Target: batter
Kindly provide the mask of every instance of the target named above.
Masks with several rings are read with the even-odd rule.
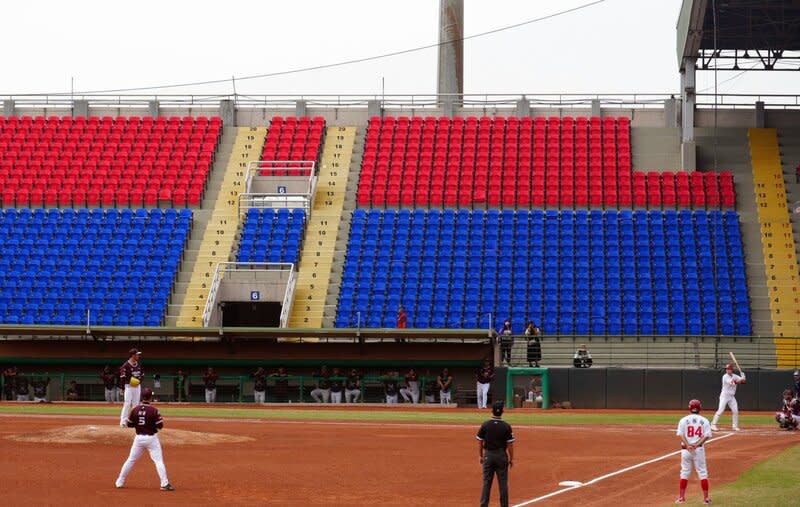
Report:
[[[712,420],[711,425],[711,430],[718,431],[717,422],[724,411],[726,406],[730,407],[732,414],[732,427],[734,431],[739,431],[738,418],[738,405],[735,396],[737,385],[746,383],[746,378],[744,373],[740,370],[740,375],[733,374],[733,366],[727,363],[725,367],[726,372],[722,377],[722,386],[719,400],[719,407]]]

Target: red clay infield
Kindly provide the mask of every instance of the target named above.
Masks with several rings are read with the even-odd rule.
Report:
[[[481,483],[474,426],[413,424],[297,422],[176,418],[169,419],[163,435],[166,442],[170,429],[251,437],[253,441],[207,445],[164,445],[165,460],[170,480],[178,490],[170,493],[158,491],[158,479],[151,461],[145,455],[133,470],[124,489],[116,490],[113,483],[129,450],[132,432],[121,430],[117,441],[87,443],[45,443],[12,441],[6,437],[16,434],[35,435],[57,428],[92,425],[114,427],[113,417],[67,416],[0,416],[0,472],[5,505],[211,505],[400,506],[413,505],[448,506],[477,505]],[[558,482],[566,480],[586,481],[666,454],[677,449],[675,433],[668,427],[627,426],[517,427],[516,460],[509,479],[512,506],[560,489]],[[671,503],[675,496],[679,459],[675,456],[532,505],[655,505]],[[764,428],[744,432],[710,444],[707,451],[712,488],[732,479],[761,460],[800,440],[797,435]],[[691,478],[688,495],[700,495],[698,480]],[[498,505],[495,488],[491,505]]]

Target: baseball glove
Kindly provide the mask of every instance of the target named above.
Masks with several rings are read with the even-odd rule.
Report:
[[[131,387],[136,387],[140,385],[140,381],[138,378],[134,377],[132,377],[129,383]]]

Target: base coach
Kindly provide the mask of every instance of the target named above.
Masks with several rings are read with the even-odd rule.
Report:
[[[508,507],[508,470],[513,464],[514,451],[513,446],[515,440],[511,426],[502,419],[504,403],[501,399],[493,403],[492,409],[493,417],[482,424],[476,436],[479,444],[479,450],[480,462],[483,468],[483,486],[480,503],[481,507],[488,507],[493,479],[497,473],[501,507]]]

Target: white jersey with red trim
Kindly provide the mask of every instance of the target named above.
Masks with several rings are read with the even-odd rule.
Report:
[[[681,419],[679,422],[676,435],[683,436],[690,445],[694,445],[699,441],[706,436],[711,436],[711,427],[709,421],[704,417],[698,414],[689,414]]]
[[[722,387],[720,397],[734,397],[737,389],[737,386],[745,377],[734,374],[730,374],[726,373],[722,377]]]

